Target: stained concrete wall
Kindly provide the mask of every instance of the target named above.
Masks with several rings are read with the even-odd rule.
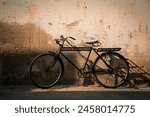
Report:
[[[133,61],[140,66],[143,66],[143,69],[149,73],[150,73],[150,57],[149,53],[150,49],[150,0],[0,0],[0,63],[0,69],[1,79],[4,79],[4,84],[20,83],[19,79],[24,79],[24,81],[28,81],[27,73],[26,72],[29,65],[34,55],[35,54],[51,50],[56,51],[56,46],[52,40],[62,34],[68,36],[72,36],[78,39],[74,42],[79,45],[93,37],[101,41],[103,47],[121,47],[122,49],[121,53]],[[73,69],[70,73],[72,73]]]

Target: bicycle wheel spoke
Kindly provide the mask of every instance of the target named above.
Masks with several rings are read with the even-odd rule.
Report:
[[[94,69],[95,72],[94,72],[97,79],[100,85],[105,86],[103,87],[113,88],[117,87],[123,84],[125,81],[128,75],[128,65],[125,59],[117,53],[107,53],[109,54],[104,54],[96,60],[95,64]],[[101,66],[101,69],[97,69],[99,68],[96,66]],[[102,61],[101,59],[102,57]]]
[[[102,74],[100,75],[105,74],[111,73],[110,72],[110,70],[108,69],[98,69],[94,71],[96,74]]]
[[[43,54],[34,59],[30,67],[30,77],[33,83],[37,86],[41,88],[48,88],[52,86],[58,82],[61,77],[63,71],[62,64],[62,63],[59,58],[58,60],[54,59],[55,55],[53,54]]]

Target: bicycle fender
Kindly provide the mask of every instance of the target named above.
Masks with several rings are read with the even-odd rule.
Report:
[[[59,54],[56,53],[51,51],[47,51],[49,52],[46,54],[50,54],[56,56],[56,60],[57,59],[61,62],[62,68],[63,72],[62,70],[62,75],[63,77],[64,65],[64,64]]]
[[[94,71],[94,67],[96,63],[96,62],[100,57],[101,56],[114,53],[115,54],[119,55],[118,56],[126,61],[129,67],[129,63],[126,58],[122,55],[116,52],[105,52],[101,54],[102,55],[97,56],[92,67],[93,73]]]
[[[56,53],[51,51],[48,51],[48,54],[52,54],[52,55],[56,56],[56,58],[60,60],[64,68],[63,60],[62,62],[62,60],[60,56],[58,56],[60,55]]]
[[[49,54],[56,55],[56,53],[51,51],[48,51],[48,54],[51,53]]]

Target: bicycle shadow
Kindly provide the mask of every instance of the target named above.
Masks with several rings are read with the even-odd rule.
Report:
[[[136,89],[145,87],[149,87],[150,85],[150,73],[148,73],[148,72],[144,70],[144,66],[140,66],[138,65],[130,59],[127,59],[127,60],[129,64],[129,74],[127,82],[123,85],[123,87],[136,88]],[[83,85],[88,85],[86,86],[91,85],[92,85],[91,82],[93,78],[92,79],[92,75],[89,77],[84,79],[84,81]]]
[[[130,59],[127,59],[127,60],[129,64],[129,82],[126,84],[130,86],[128,87],[134,87],[135,88],[142,87],[146,87],[150,86],[150,73],[148,73],[148,72],[144,70],[144,65],[142,66],[137,65],[137,64]]]

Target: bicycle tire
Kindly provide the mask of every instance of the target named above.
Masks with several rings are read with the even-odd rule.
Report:
[[[97,82],[101,87],[101,85],[106,88],[116,88],[124,84],[128,77],[129,73],[129,65],[127,61],[121,54],[114,52],[107,52],[103,53],[99,56],[97,58],[94,63],[93,68],[93,72]],[[111,66],[111,70],[110,68]],[[103,61],[105,62],[102,62]]]
[[[42,54],[36,57],[32,62],[30,66],[29,76],[31,80],[34,85],[40,88],[47,89],[45,88],[49,88],[53,86],[59,81],[62,76],[63,72],[63,63],[60,57],[56,54],[52,52],[44,54]]]

